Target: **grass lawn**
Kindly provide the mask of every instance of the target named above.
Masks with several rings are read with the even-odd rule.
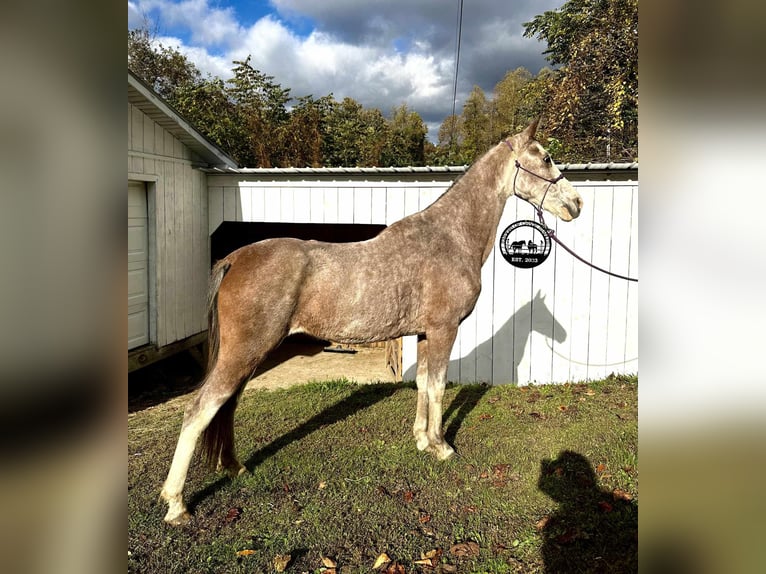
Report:
[[[637,532],[638,482],[637,377],[616,377],[588,383],[529,387],[469,385],[448,387],[445,397],[445,435],[459,454],[444,463],[416,450],[411,430],[417,394],[413,383],[358,385],[344,381],[317,382],[285,390],[244,392],[234,418],[237,450],[250,473],[231,480],[208,469],[198,456],[193,460],[184,492],[194,519],[188,528],[173,529],[162,522],[166,507],[158,498],[180,429],[185,401],[179,398],[129,415],[128,562],[129,572],[370,572],[382,553],[388,558],[376,571],[398,574],[416,572],[637,572]]]

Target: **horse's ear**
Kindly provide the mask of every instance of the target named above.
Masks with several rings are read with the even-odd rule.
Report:
[[[540,119],[538,116],[537,118],[533,119],[526,129],[521,133],[522,138],[525,142],[534,139]]]

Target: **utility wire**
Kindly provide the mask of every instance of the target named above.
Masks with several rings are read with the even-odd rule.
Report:
[[[457,20],[456,31],[456,40],[455,63],[453,90],[450,137],[450,156],[454,148],[454,142],[456,122],[456,118],[455,114],[456,110],[456,106],[458,79],[460,53],[462,30],[463,0],[459,0]]]

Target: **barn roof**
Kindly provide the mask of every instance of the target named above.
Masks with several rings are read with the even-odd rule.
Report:
[[[150,87],[128,69],[128,101],[139,109],[158,124],[171,133],[194,152],[211,168],[222,170],[230,170],[238,168],[236,162],[199,132],[166,102]]]
[[[209,173],[240,175],[250,175],[258,177],[275,177],[281,179],[290,179],[296,176],[309,176],[321,178],[344,176],[355,178],[366,176],[388,178],[392,176],[400,175],[410,178],[429,175],[447,177],[451,174],[457,176],[468,170],[468,165],[460,166],[358,167],[327,167],[315,168],[311,167],[263,168],[217,168],[205,170]],[[620,163],[612,162],[610,163],[571,163],[557,164],[558,169],[566,173],[567,179],[588,179],[592,176],[598,179],[633,179],[637,177],[638,167],[638,162],[630,162]]]

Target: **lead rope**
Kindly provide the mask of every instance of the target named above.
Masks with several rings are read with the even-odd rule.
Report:
[[[577,254],[560,240],[555,234],[554,230],[548,227],[544,219],[541,207],[551,186],[565,177],[562,173],[554,179],[549,179],[539,175],[523,167],[517,159],[515,161],[516,171],[513,182],[513,191],[514,195],[530,204],[534,209],[541,224],[548,234],[550,238],[563,248],[574,257],[592,268],[611,276],[633,282],[638,282],[638,278],[633,278],[612,272],[604,269],[586,260]],[[532,175],[549,183],[545,190],[540,206],[538,206],[516,194],[516,182],[520,169]],[[512,151],[515,151],[508,140],[503,140]]]

